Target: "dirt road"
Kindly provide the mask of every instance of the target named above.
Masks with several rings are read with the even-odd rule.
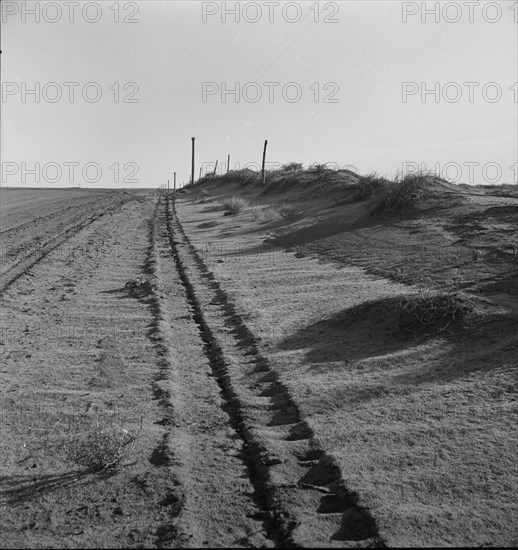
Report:
[[[291,203],[299,215],[286,219],[279,210],[295,198],[284,191],[235,188],[220,182],[190,191],[178,199],[178,215],[189,240],[206,267],[213,289],[221,292],[219,300],[206,295],[206,311],[210,313],[214,303],[232,303],[227,312],[238,324],[234,331],[249,338],[296,406],[301,419],[312,429],[322,449],[337,459],[347,488],[357,493],[359,503],[370,511],[383,541],[389,546],[447,546],[516,544],[516,480],[513,457],[516,453],[516,363],[517,351],[515,295],[511,286],[499,289],[498,301],[485,285],[505,282],[517,268],[507,245],[515,208],[486,205],[488,212],[474,212],[478,219],[494,227],[487,237],[468,233],[460,244],[448,232],[449,219],[473,217],[471,206],[448,204],[445,222],[434,212],[418,211],[400,218],[364,220],[370,246],[357,247],[356,229],[343,226],[366,209],[350,196],[339,206],[333,196],[302,197]],[[444,281],[459,271],[470,280],[462,286],[473,294],[459,293],[472,307],[462,323],[445,331],[400,331],[401,305],[421,294],[424,268],[429,269],[440,293],[447,295],[451,286]],[[239,214],[229,215],[224,202],[238,192],[250,201]],[[415,242],[429,249],[401,257],[400,248]],[[316,243],[317,253],[303,245],[329,235],[335,242]],[[190,278],[202,278],[188,262]],[[404,276],[393,276],[394,266],[404,268]],[[475,262],[470,254],[473,249],[483,251]],[[244,360],[238,359],[232,369],[237,373]],[[380,239],[370,239],[372,230]],[[221,321],[210,326],[225,327]]]
[[[348,492],[338,465],[321,447],[289,393],[264,358],[231,301],[191,245],[167,199],[115,196],[99,211],[98,198],[69,217],[62,212],[48,215],[57,230],[47,230],[43,251],[35,249],[35,236],[23,228],[8,227],[12,240],[29,241],[28,253],[15,253],[4,267],[2,283],[1,400],[2,419],[0,497],[0,537],[4,547],[169,547],[382,546],[370,513],[357,505],[357,496]]]
[[[336,264],[310,254],[301,246],[283,249],[274,231],[301,231],[291,225],[305,222],[311,231],[312,217],[290,220],[257,216],[252,208],[237,216],[225,216],[220,204],[195,192],[178,197],[176,206],[165,194],[67,191],[60,195],[26,190],[26,209],[19,193],[2,203],[3,258],[0,276],[1,332],[0,541],[4,547],[362,547],[487,544],[513,545],[516,481],[512,473],[516,448],[516,313],[508,304],[477,297],[469,326],[454,332],[410,337],[399,334],[390,310],[415,287],[367,271],[363,265]],[[490,221],[497,230],[492,239],[506,239],[513,209]],[[470,263],[473,281],[485,276],[485,269],[510,270],[514,265]],[[331,250],[344,253],[351,264],[356,250],[347,232]]]

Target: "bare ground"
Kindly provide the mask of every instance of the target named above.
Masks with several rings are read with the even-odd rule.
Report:
[[[309,189],[307,196],[284,194],[281,198],[294,204],[298,214],[287,220],[271,209],[280,197],[250,193],[250,198],[270,215],[248,209],[237,216],[225,216],[215,200],[230,190],[212,189],[208,198],[193,192],[175,200],[143,194],[80,195],[69,189],[60,202],[29,197],[26,208],[17,193],[2,205],[10,252],[2,266],[1,410],[0,537],[2,547],[315,547],[372,547],[400,545],[513,545],[516,541],[516,314],[513,291],[515,203],[506,198],[481,198],[478,203],[452,201],[451,210],[425,214],[408,211],[403,217],[373,220],[364,217],[365,205],[343,204]],[[422,281],[464,292],[476,301],[468,321],[441,333],[410,336],[397,330],[393,311]],[[416,248],[424,242],[434,250],[446,250],[445,241],[452,245],[439,260]],[[459,249],[480,250],[470,261],[459,261]],[[401,244],[414,246],[400,260],[392,252]],[[477,230],[490,225],[492,233]],[[35,237],[45,234],[43,246]]]

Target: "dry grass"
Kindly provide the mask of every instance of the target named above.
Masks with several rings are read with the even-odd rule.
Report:
[[[472,300],[458,294],[442,294],[422,289],[420,292],[402,297],[397,308],[397,320],[399,330],[406,334],[416,335],[421,334],[430,334],[444,332],[461,322],[467,313],[473,309]]]
[[[282,218],[288,220],[292,220],[298,217],[299,213],[295,207],[293,205],[289,204],[284,204],[279,207],[277,211]]]
[[[232,181],[236,182],[241,185],[248,185],[259,181],[259,174],[249,169],[241,169],[243,170],[231,171],[225,175],[220,177],[226,181]]]
[[[302,163],[292,162],[284,164],[281,167],[282,170],[286,172],[298,171],[302,171],[303,167]]]
[[[139,278],[137,279],[133,279],[126,282],[124,286],[127,290],[138,292],[142,294],[150,294],[157,289],[157,285],[148,278]]]
[[[316,163],[310,167],[309,171],[315,173],[317,181],[322,182],[329,182],[333,176],[334,170],[328,167],[327,163],[322,164]]]
[[[131,435],[123,428],[119,432],[98,427],[81,434],[75,434],[66,439],[63,444],[63,450],[65,455],[68,460],[80,466],[93,471],[98,471],[116,467],[129,456],[135,440],[135,437]]]
[[[481,185],[473,186],[477,189],[483,189],[487,194],[492,195],[514,198],[518,198],[518,184],[504,184],[500,185]]]
[[[278,212],[275,208],[271,207],[266,207],[266,208],[258,206],[254,206],[251,210],[252,217],[253,221],[272,221],[278,217]]]
[[[250,206],[249,201],[241,197],[235,195],[230,198],[220,201],[220,203],[224,208],[227,215],[237,215]]]
[[[379,175],[375,172],[360,177],[358,183],[359,190],[358,197],[359,200],[364,200],[372,197],[386,191],[390,183],[386,178]]]
[[[364,176],[360,176],[357,183],[358,189],[357,200],[364,200],[376,197],[380,199],[376,209],[379,212],[391,210],[396,210],[408,205],[415,205],[425,200],[434,196],[438,196],[437,191],[433,187],[433,183],[436,178],[435,175],[422,171],[402,176],[397,174],[394,180],[390,180],[374,172]]]
[[[384,191],[384,196],[378,206],[378,211],[398,209],[410,204],[414,205],[431,196],[430,182],[432,178],[430,175],[423,172],[407,175],[401,178],[397,177],[394,182],[388,182]]]
[[[265,192],[284,190],[295,188],[305,187],[311,184],[317,184],[320,190],[324,186],[338,186],[342,188],[346,185],[352,185],[358,180],[358,175],[346,169],[339,169],[336,164],[316,163],[304,170],[302,163],[289,162],[276,169],[265,171]],[[194,187],[190,183],[182,189],[199,189],[205,185],[213,185],[219,187],[226,184],[234,184],[240,187],[255,187],[262,186],[261,172],[245,168],[240,170],[230,171],[226,174],[212,176],[211,174],[204,176],[196,181]]]

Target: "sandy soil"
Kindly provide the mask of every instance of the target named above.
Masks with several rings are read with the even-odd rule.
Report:
[[[0,282],[1,336],[0,542],[2,547],[355,547],[516,544],[516,360],[517,356],[514,233],[516,200],[495,197],[453,197],[445,210],[409,211],[399,218],[372,219],[366,205],[324,196],[318,191],[248,194],[260,210],[249,208],[237,216],[225,216],[216,199],[234,190],[209,188],[172,198],[154,193],[89,192],[74,190],[45,194],[2,191],[3,243],[7,243]],[[395,303],[422,282],[462,291],[475,302],[468,324],[440,334],[410,337],[399,332],[391,315]],[[298,215],[285,220],[271,207],[281,202],[294,204]],[[393,250],[404,243],[414,255],[397,258]]]
[[[177,207],[190,240],[257,340],[259,353],[276,372],[326,452],[338,460],[347,487],[359,495],[359,502],[369,510],[386,545],[429,545],[512,544],[516,542],[516,416],[517,323],[516,260],[513,248],[518,209],[517,199],[485,196],[471,200],[452,196],[445,206],[408,210],[396,216],[377,218],[366,215],[370,206],[347,200],[341,205],[310,188],[306,193],[260,193],[237,190],[253,204],[238,216],[225,216],[216,199],[231,195],[237,189],[206,187],[202,195],[193,191]],[[461,292],[474,301],[474,310],[467,324],[456,332],[410,338],[398,333],[390,312],[398,297],[415,292],[416,285]],[[293,220],[257,215],[257,208],[265,211],[282,203],[291,205],[301,214]],[[476,220],[482,229],[474,234],[468,220]]]

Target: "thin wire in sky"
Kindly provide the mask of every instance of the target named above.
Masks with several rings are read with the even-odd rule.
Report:
[[[281,42],[262,64],[259,67],[255,72],[253,77],[248,82],[253,82],[271,68],[294,44],[307,29],[312,25],[312,21],[297,35],[295,37],[293,41],[275,57],[275,56],[279,50],[286,42],[300,27],[310,14],[307,14],[297,25]],[[228,105],[225,103],[222,108],[212,120],[211,123],[218,121]]]
[[[261,70],[270,60],[284,44],[298,29],[309,15],[308,13],[286,37],[279,44],[276,48],[269,56],[259,67],[254,73],[250,81],[253,81],[261,75]],[[296,38],[295,40],[287,49],[298,39]]]

